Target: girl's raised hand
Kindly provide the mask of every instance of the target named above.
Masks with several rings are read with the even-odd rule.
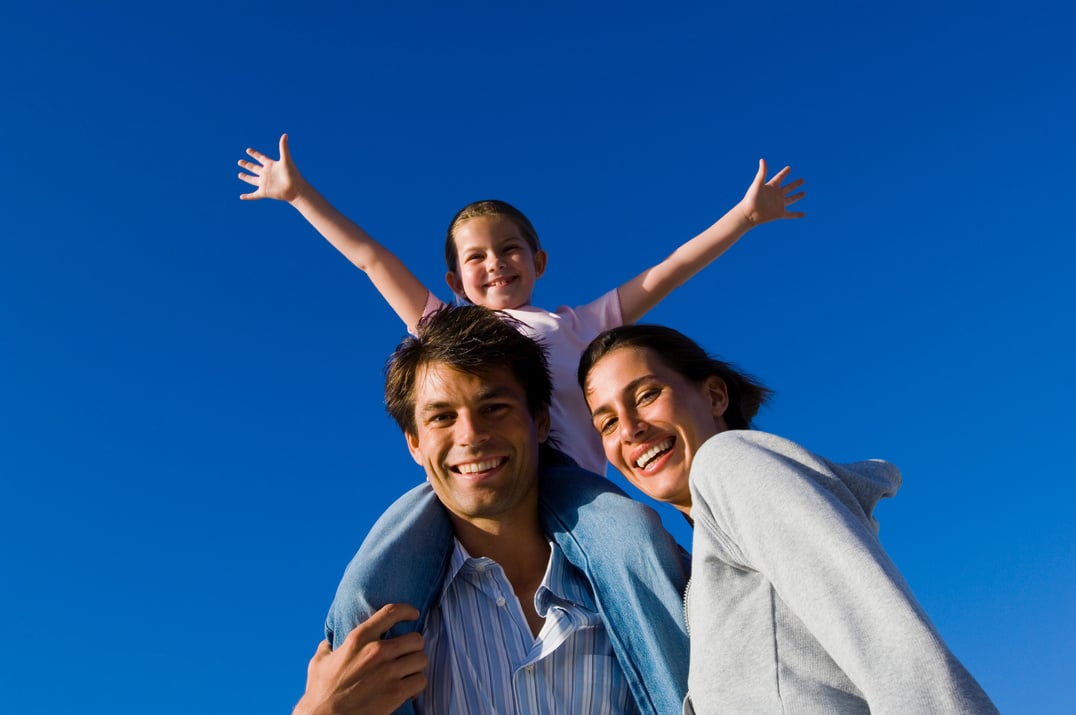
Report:
[[[240,195],[240,199],[253,200],[268,198],[290,202],[298,196],[300,187],[303,180],[292,161],[288,147],[287,134],[283,134],[279,141],[279,159],[275,160],[251,148],[245,151],[255,161],[239,160],[238,165],[249,173],[239,173],[237,178],[256,187],[254,191]]]
[[[766,160],[760,159],[758,172],[740,204],[745,218],[753,225],[757,225],[778,219],[800,218],[804,216],[804,212],[793,212],[788,210],[789,206],[803,198],[806,192],[791,193],[803,185],[805,179],[799,178],[783,186],[780,183],[785,180],[791,171],[790,167],[786,166],[767,182],[765,178],[767,169]]]

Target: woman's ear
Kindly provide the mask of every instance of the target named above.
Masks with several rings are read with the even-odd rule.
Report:
[[[534,262],[536,278],[541,277],[545,271],[547,264],[547,254],[544,250],[540,249],[534,254]]]
[[[716,418],[722,418],[729,406],[728,390],[725,381],[716,375],[712,375],[705,381],[704,386],[707,395],[710,401],[712,415]]]

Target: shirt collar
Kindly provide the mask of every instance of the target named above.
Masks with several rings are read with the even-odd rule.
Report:
[[[554,541],[550,541],[550,556],[544,576],[535,594],[535,607],[540,616],[545,617],[550,607],[565,604],[572,604],[593,612],[596,608],[589,582],[566,558],[560,548]],[[472,557],[458,539],[453,537],[453,549],[439,598],[443,599],[454,580],[464,571],[481,571],[494,566],[500,568],[496,561],[486,557]]]

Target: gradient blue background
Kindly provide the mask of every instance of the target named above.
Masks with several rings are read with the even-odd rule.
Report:
[[[905,488],[879,509],[882,540],[957,654],[1006,713],[1076,711],[1076,579],[1073,519],[1074,206],[1076,17],[1070,3],[837,3],[547,4],[113,3],[10,4],[0,25],[0,248],[0,709],[13,713],[286,713],[297,698],[339,575],[378,512],[422,477],[381,405],[381,366],[404,329],[366,279],[284,204],[240,202],[236,163],[248,145],[273,153],[284,130],[302,172],[340,208],[405,257],[419,277],[443,294],[442,232],[456,209],[475,198],[499,197],[517,204],[533,219],[552,257],[535,302],[549,306],[585,302],[634,275],[715,220],[740,198],[762,156],[807,178],[806,219],[759,228],[647,317],[678,328],[763,378],[778,394],[758,423],[835,459],[888,458],[904,470]],[[673,516],[668,523],[686,544],[687,528]]]

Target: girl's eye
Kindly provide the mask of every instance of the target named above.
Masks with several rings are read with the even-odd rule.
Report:
[[[603,435],[607,435],[611,433],[615,427],[617,422],[616,418],[611,418],[604,421],[599,424],[599,432]]]

